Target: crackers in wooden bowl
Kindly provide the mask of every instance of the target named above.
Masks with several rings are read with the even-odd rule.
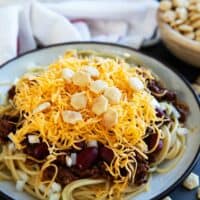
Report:
[[[200,67],[200,0],[165,0],[161,1],[158,13],[158,22],[161,35],[164,42],[170,51],[179,58],[195,66]]]

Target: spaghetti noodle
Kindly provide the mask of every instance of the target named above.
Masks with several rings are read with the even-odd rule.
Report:
[[[185,146],[185,135],[188,131],[184,126],[188,110],[187,106],[178,101],[175,93],[163,87],[154,75],[148,70],[142,67],[132,66],[120,57],[110,57],[94,52],[87,52],[72,50],[67,52],[47,68],[24,74],[8,93],[8,102],[0,107],[0,139],[2,146],[2,151],[0,155],[0,178],[15,181],[17,190],[25,190],[38,199],[86,200],[95,199],[101,200],[112,199],[129,199],[138,193],[147,190],[151,172],[164,173],[174,167],[183,154]],[[164,162],[166,166],[161,166]]]

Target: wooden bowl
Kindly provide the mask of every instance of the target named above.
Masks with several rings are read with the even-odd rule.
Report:
[[[189,39],[185,37],[178,32],[174,30],[166,23],[161,19],[161,15],[159,11],[157,16],[158,22],[158,24],[162,40],[163,40],[166,46],[175,56],[184,61],[196,67],[199,67],[200,69],[200,42]]]

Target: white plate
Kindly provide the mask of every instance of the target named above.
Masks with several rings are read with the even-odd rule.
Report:
[[[147,56],[141,54],[137,52],[130,48],[122,46],[110,44],[100,43],[95,43],[83,42],[81,43],[71,43],[51,46],[40,50],[34,51],[27,53],[4,64],[2,69],[0,69],[0,82],[13,82],[15,78],[20,76],[27,70],[27,66],[30,66],[30,63],[35,63],[41,65],[47,65],[53,61],[61,55],[68,49],[72,49],[95,50],[103,52],[111,53],[119,55],[123,55],[124,53],[129,54],[134,58],[135,62],[142,63],[157,74],[164,83],[166,84],[167,88],[177,91],[179,98],[184,101],[189,105],[190,109],[190,114],[188,118],[187,125],[192,128],[197,128],[195,132],[189,135],[187,141],[187,148],[185,153],[183,157],[178,164],[175,169],[165,174],[155,174],[151,180],[150,186],[150,190],[146,192],[140,194],[133,199],[138,200],[157,199],[164,196],[178,184],[182,181],[185,176],[191,171],[199,156],[200,136],[199,126],[200,112],[199,104],[197,98],[189,85],[182,77],[171,70],[159,62]],[[5,182],[0,182],[0,191],[16,200],[23,200],[34,199],[27,194],[16,192],[15,187],[13,183]],[[6,92],[8,88],[4,87],[5,88],[0,87],[0,92]]]

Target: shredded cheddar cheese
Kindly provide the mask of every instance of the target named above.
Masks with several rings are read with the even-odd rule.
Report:
[[[128,182],[131,178],[122,176],[120,172],[120,167],[125,167],[129,172],[133,171],[132,167],[137,165],[134,157],[136,151],[141,151],[141,154],[145,152],[147,148],[142,148],[142,140],[145,135],[147,127],[155,127],[158,120],[155,109],[151,104],[153,97],[148,90],[146,86],[146,78],[152,79],[152,75],[148,70],[141,68],[129,66],[122,58],[104,58],[96,55],[82,56],[76,51],[68,51],[64,56],[60,58],[48,67],[48,69],[43,71],[36,76],[34,80],[30,80],[23,76],[16,85],[16,94],[14,100],[15,107],[20,113],[24,113],[24,119],[22,127],[18,129],[15,135],[11,134],[11,138],[18,149],[23,149],[22,141],[26,138],[28,134],[37,135],[45,142],[51,150],[52,154],[56,154],[60,150],[68,149],[72,146],[76,148],[76,143],[84,140],[86,141],[97,140],[114,151],[114,158],[110,165],[106,165],[107,171],[114,177],[116,181],[111,191],[120,191],[127,186]],[[103,81],[110,87],[117,87],[121,94],[119,102],[115,104],[109,104],[108,107],[116,112],[118,117],[117,122],[109,129],[104,126],[102,122],[103,114],[97,115],[91,110],[95,99],[104,93],[96,93],[90,90],[92,81],[97,80]],[[67,110],[76,111],[70,103],[72,95],[83,92],[87,99],[87,102],[79,111],[83,119],[74,124],[66,123],[62,117],[62,113]],[[88,83],[79,85],[73,83],[77,81],[67,81],[63,74],[63,69],[68,69],[75,74],[78,72],[87,72],[83,68],[91,66],[99,73],[98,77],[88,77]],[[144,88],[140,90],[132,90],[130,83],[130,77],[135,77],[143,83]],[[45,110],[38,112],[34,112],[38,107],[49,101],[50,106]]]

